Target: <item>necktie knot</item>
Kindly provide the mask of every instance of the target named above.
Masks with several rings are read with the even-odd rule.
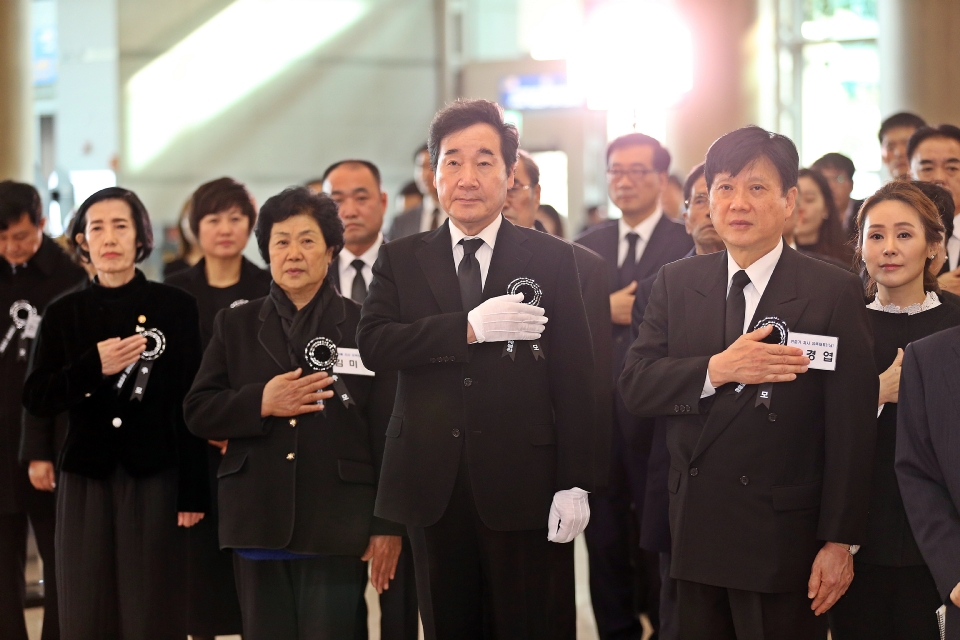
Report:
[[[742,291],[751,281],[746,271],[744,270],[739,270],[733,276],[730,290],[731,294],[735,290]]]
[[[460,239],[460,243],[464,249],[464,259],[475,254],[483,244],[483,240],[479,238],[467,239]]]
[[[361,273],[363,268],[365,265],[364,261],[358,258],[353,260],[350,264],[355,270],[359,274]]]

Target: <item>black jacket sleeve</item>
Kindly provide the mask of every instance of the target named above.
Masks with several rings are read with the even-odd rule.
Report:
[[[181,401],[176,414],[176,424],[179,453],[178,511],[197,512],[208,512],[210,505],[210,492],[207,468],[206,442],[190,433],[185,422],[182,399],[186,396],[197,373],[202,352],[199,328],[199,316],[196,303],[191,299],[189,304],[184,305],[181,329],[184,341],[179,397]]]
[[[397,384],[397,371],[384,371],[378,373],[374,378],[366,410],[366,422],[368,429],[368,439],[371,449],[371,456],[376,476],[376,482],[378,487],[385,446],[386,430],[390,417],[396,394]],[[406,526],[373,515],[370,527],[371,535],[406,535]]]

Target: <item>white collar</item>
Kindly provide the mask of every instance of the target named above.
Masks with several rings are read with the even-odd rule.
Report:
[[[652,214],[634,227],[629,226],[622,217],[619,220],[618,228],[619,232],[619,240],[623,241],[629,232],[633,232],[640,236],[641,240],[645,243],[648,243],[655,227],[659,222],[662,216],[662,209],[658,206]]]
[[[762,295],[783,252],[783,243],[781,239],[772,250],[757,260],[745,269],[751,282],[761,296]],[[727,289],[729,290],[730,284],[735,273],[742,269],[727,251]]]
[[[379,249],[383,243],[383,234],[379,232],[377,238],[371,247],[366,250],[362,255],[358,256],[353,253],[344,246],[341,250],[340,255],[342,263],[348,265],[358,258],[362,260],[367,265],[372,267],[378,256]]]
[[[499,214],[491,223],[477,234],[473,236],[467,236],[454,224],[452,219],[448,219],[449,228],[451,237],[452,247],[456,247],[460,240],[467,238],[481,238],[491,249],[494,249],[496,240],[503,218],[502,214]]]
[[[434,202],[432,196],[428,194],[424,194],[422,197],[422,211],[426,213],[431,214],[435,208],[438,208],[438,204]]]
[[[956,214],[954,218],[954,226],[953,230],[952,237],[960,239],[960,224],[960,214]]]
[[[937,295],[932,291],[928,291],[923,302],[910,305],[902,308],[892,303],[885,306],[880,303],[878,295],[867,306],[868,309],[897,314],[903,314],[912,315],[938,307],[941,303]]]

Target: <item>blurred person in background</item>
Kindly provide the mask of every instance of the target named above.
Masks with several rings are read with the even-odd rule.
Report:
[[[828,256],[846,265],[852,264],[853,250],[847,243],[826,177],[818,172],[808,169],[801,169],[799,173],[797,206],[798,216],[794,231],[794,237],[798,250]]]
[[[422,197],[420,204],[397,215],[394,219],[387,235],[390,240],[394,240],[418,233],[437,229],[446,219],[446,214],[440,206],[435,181],[435,173],[430,161],[429,152],[426,143],[414,153],[414,181]]]
[[[890,116],[883,121],[879,130],[878,136],[881,147],[881,157],[882,163],[886,168],[890,179],[895,179],[909,174],[911,161],[907,148],[908,142],[912,134],[918,129],[926,126],[926,122],[920,117],[910,112],[900,112]]]
[[[936,277],[928,268],[942,249],[943,228],[938,210],[919,188],[905,181],[891,181],[867,199],[858,217],[857,258],[864,263],[870,279],[866,290],[876,369],[880,372],[876,450],[873,463],[866,536],[854,558],[855,578],[847,592],[830,611],[830,624],[834,640],[865,638],[899,640],[936,640],[940,636],[934,612],[942,603],[935,582],[912,533],[894,469],[902,357],[909,343],[960,324],[960,308],[943,303]]]
[[[684,201],[683,190],[683,184],[678,176],[670,173],[667,178],[667,183],[661,195],[660,202],[661,208],[666,216],[675,222],[683,224]]]
[[[947,261],[946,240],[951,237],[954,228],[955,208],[953,197],[948,190],[932,183],[913,180],[910,182],[923,192],[933,203],[937,209],[944,228],[944,238],[938,251],[928,268],[936,277],[943,273]],[[940,294],[946,303],[960,304],[960,297],[941,288]]]
[[[298,186],[267,199],[260,212],[255,232],[261,256],[268,262],[273,280],[268,297],[218,313],[210,343],[183,407],[189,427],[198,437],[228,442],[218,473],[219,535],[221,548],[232,548],[245,636],[249,640],[313,638],[351,640],[365,621],[357,618],[367,579],[367,561],[372,559],[371,580],[379,593],[391,582],[400,550],[403,527],[372,516],[386,429],[397,384],[391,375],[362,375],[362,366],[334,374],[336,349],[354,349],[360,306],[342,297],[326,278],[329,265],[343,245],[343,227],[332,199]]]
[[[659,608],[657,594],[660,582],[657,553],[639,553],[638,535],[643,507],[652,429],[644,428],[642,421],[628,412],[615,389],[626,353],[636,336],[631,328],[633,307],[638,283],[658,272],[663,265],[686,256],[694,244],[682,227],[663,215],[659,200],[666,185],[670,162],[669,152],[650,136],[636,133],[616,138],[607,147],[607,180],[609,196],[623,217],[592,226],[575,241],[599,254],[606,261],[611,318],[613,391],[609,401],[614,404],[610,474],[608,488],[589,495],[594,524],[586,531],[590,568],[591,598],[601,638],[641,638],[642,630],[636,604],[640,602],[656,628]]]
[[[193,266],[203,258],[203,252],[197,241],[196,237],[190,227],[190,210],[191,200],[187,200],[181,209],[178,225],[178,249],[174,258],[163,265],[163,280],[177,273]]]
[[[585,222],[580,232],[581,234],[585,232],[595,225],[599,224],[608,220],[609,218],[606,209],[598,205],[592,205],[586,209],[585,216]]]
[[[550,234],[562,238],[566,238],[565,233],[564,224],[561,215],[552,205],[546,204],[541,204],[538,208],[535,216],[536,220],[543,227],[543,231]]]
[[[203,253],[203,258],[193,266],[167,278],[164,283],[180,288],[193,296],[198,306],[202,349],[206,348],[212,338],[215,318],[222,309],[233,308],[264,297],[269,292],[270,274],[242,256],[256,221],[256,209],[253,199],[244,185],[227,176],[201,185],[191,197],[189,227]],[[241,634],[242,626],[231,551],[220,549],[218,538],[219,514],[215,498],[206,517],[187,532],[187,632],[196,640],[212,640],[213,636]],[[225,441],[209,440],[207,449],[208,479],[211,496],[217,495],[217,471],[227,446]]]
[[[28,528],[32,527],[43,564],[44,598],[44,620],[41,640],[54,640],[60,637],[56,585],[54,532],[55,528],[55,462],[62,435],[55,418],[39,419],[24,415],[21,399],[31,349],[40,319],[50,301],[86,280],[85,274],[55,242],[43,233],[45,223],[40,196],[35,188],[28,184],[6,180],[0,183],[0,311],[0,380],[3,390],[0,400],[0,637],[12,640],[27,640],[24,615]],[[24,431],[30,436],[22,441]]]
[[[56,552],[61,636],[68,640],[94,638],[142,638],[180,640],[185,636],[186,606],[184,539],[178,527],[191,527],[203,518],[209,507],[205,444],[187,432],[182,410],[185,395],[201,360],[200,329],[196,302],[185,291],[148,281],[136,265],[148,257],[154,247],[150,219],[140,199],[129,190],[113,186],[94,193],[80,206],[70,229],[83,255],[98,269],[93,284],[51,302],[43,318],[23,396],[24,408],[41,419],[69,411],[69,427],[61,455],[57,497]]]
[[[677,583],[670,575],[671,553],[671,542],[669,526],[669,503],[668,478],[670,458],[666,442],[666,424],[656,419],[642,422],[652,433],[639,542],[641,548],[659,555],[660,597],[658,640],[678,640]],[[710,214],[709,192],[704,175],[704,164],[700,163],[690,171],[683,186],[684,208],[683,216],[686,232],[693,238],[694,246],[686,257],[709,254],[724,250],[723,242],[713,226]],[[637,334],[656,278],[653,274],[639,284],[632,313],[633,330]]]
[[[323,176],[323,189],[337,205],[339,216],[343,224],[344,246],[328,268],[328,277],[340,293],[361,305],[366,298],[373,277],[372,269],[384,241],[382,227],[387,205],[387,193],[381,189],[381,173],[374,163],[364,160],[343,160],[333,164],[326,169]],[[416,590],[415,572],[409,538],[403,534],[401,552],[397,562],[395,576],[389,587],[380,594],[380,640],[416,640],[418,632],[418,608]],[[365,600],[361,599],[358,615],[358,639],[367,638],[367,610]]]
[[[423,195],[419,189],[415,181],[410,180],[402,187],[396,198],[397,209],[401,212],[416,208],[422,206],[423,199]]]
[[[952,125],[943,124],[937,127],[922,127],[916,130],[909,140],[907,148],[911,174],[914,179],[932,183],[943,187],[950,191],[954,200],[955,211],[960,210],[960,128]],[[955,217],[952,233],[946,239],[947,260],[938,279],[942,289],[960,295],[960,230]]]
[[[853,179],[856,170],[853,161],[845,155],[838,153],[827,153],[813,163],[810,168],[824,176],[829,185],[835,208],[839,215],[842,228],[847,240],[854,241],[857,235],[856,222],[856,215],[863,200],[852,200],[851,195],[854,186]]]

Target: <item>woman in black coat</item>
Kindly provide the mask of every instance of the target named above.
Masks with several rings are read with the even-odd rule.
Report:
[[[261,255],[269,262],[273,280],[268,297],[219,313],[200,370],[184,405],[189,428],[201,438],[228,442],[219,470],[220,547],[232,549],[246,640],[295,638],[350,639],[361,624],[356,615],[366,582],[366,560],[371,560],[371,581],[380,592],[387,587],[395,569],[403,527],[372,516],[386,431],[396,389],[396,378],[365,371],[356,350],[355,334],[361,307],[342,296],[326,280],[327,267],[343,245],[343,231],[335,202],[297,187],[270,198],[262,207],[256,230]],[[339,349],[339,361],[331,356]]]
[[[153,243],[149,217],[138,197],[124,188],[101,189],[85,201],[76,214],[71,230],[83,255],[98,271],[92,285],[51,302],[41,324],[31,371],[24,387],[24,406],[41,418],[69,412],[69,427],[60,458],[56,543],[61,635],[65,640],[86,638],[171,639],[184,638],[184,556],[178,526],[190,527],[201,519],[209,504],[204,443],[187,432],[181,404],[197,369],[201,355],[196,304],[190,296],[178,289],[147,281],[135,265],[150,255]]]
[[[203,349],[208,345],[212,336],[215,316],[222,309],[233,308],[268,295],[271,275],[242,256],[257,217],[255,205],[244,185],[225,177],[201,185],[193,194],[190,205],[189,226],[203,252],[203,258],[195,265],[166,278],[165,282],[189,293],[196,299],[200,314],[200,330]],[[214,501],[206,518],[188,531],[187,574],[187,632],[195,640],[212,640],[214,636],[239,634],[243,630],[230,550],[220,550],[218,538],[218,512]],[[227,442],[210,440],[207,452],[211,496],[216,494],[216,472]]]
[[[897,427],[897,406],[902,356],[909,343],[960,324],[960,308],[946,302],[929,267],[942,250],[943,227],[936,206],[918,187],[906,182],[891,182],[866,200],[858,216],[859,237],[857,251],[869,275],[868,296],[872,298],[867,308],[874,334],[874,351],[877,370],[881,370],[877,438],[866,540],[855,556],[855,577],[847,593],[830,612],[831,629],[836,640],[860,639],[881,640],[934,640],[940,636],[934,612],[942,604],[930,571],[925,563],[909,525],[894,469]]]

